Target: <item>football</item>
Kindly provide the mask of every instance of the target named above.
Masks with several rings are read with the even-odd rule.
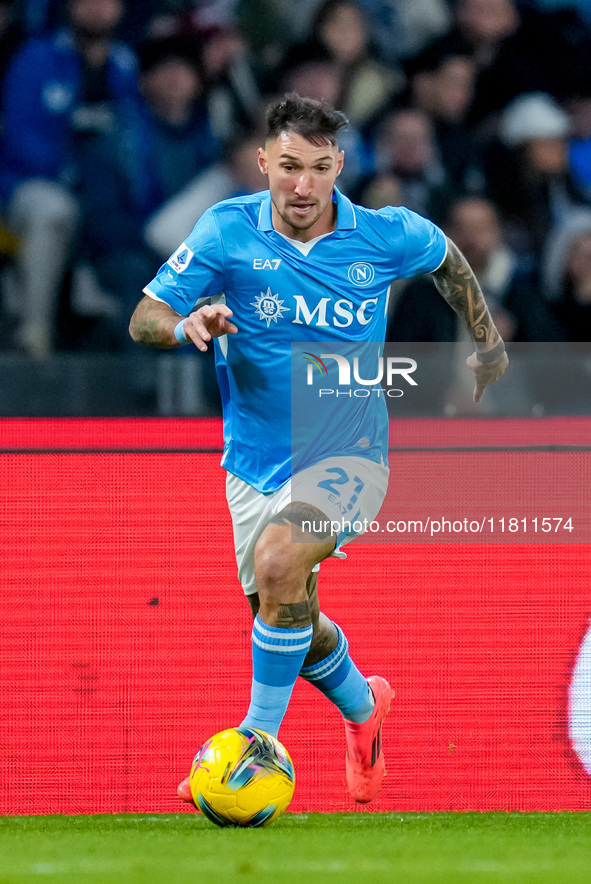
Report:
[[[268,825],[279,817],[287,808],[292,798],[295,786],[295,775],[292,761],[285,747],[273,736],[262,731],[244,727],[227,729],[214,735],[203,744],[196,755],[191,768],[190,781],[192,796],[197,808],[212,822],[221,827],[259,827]]]

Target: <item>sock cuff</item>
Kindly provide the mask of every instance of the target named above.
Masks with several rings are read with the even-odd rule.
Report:
[[[253,624],[252,639],[254,645],[264,651],[286,655],[300,655],[308,650],[311,643],[313,631],[312,625],[302,628],[293,629],[273,627],[262,622],[257,614]]]
[[[305,680],[315,681],[327,678],[336,670],[340,667],[348,655],[349,647],[348,641],[345,635],[338,625],[335,623],[338,635],[337,646],[329,656],[308,667],[304,667],[300,670],[300,674]]]

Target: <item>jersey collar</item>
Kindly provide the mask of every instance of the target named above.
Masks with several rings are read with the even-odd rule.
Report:
[[[333,200],[337,206],[337,221],[336,230],[351,230],[356,228],[356,219],[355,210],[352,202],[335,187],[334,189]],[[267,196],[261,203],[257,228],[262,231],[270,231],[274,230],[272,222],[272,205],[270,196]]]

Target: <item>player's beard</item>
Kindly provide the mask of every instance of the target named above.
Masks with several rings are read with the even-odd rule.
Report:
[[[309,216],[299,216],[288,211],[291,206],[287,206],[285,211],[281,211],[278,206],[274,204],[278,213],[286,225],[296,230],[307,230],[313,226],[321,217],[327,206],[321,208],[316,200],[309,203],[314,206],[314,210],[312,210]]]

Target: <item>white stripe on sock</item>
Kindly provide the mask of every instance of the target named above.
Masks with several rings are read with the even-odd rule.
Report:
[[[319,663],[312,667],[307,667],[303,674],[308,678],[319,679],[325,677],[333,672],[342,662],[348,653],[348,645],[346,641],[337,655],[332,660],[319,661]]]
[[[265,637],[277,640],[297,640],[304,638],[311,637],[313,632],[313,625],[300,629],[284,629],[268,627],[258,619],[254,621],[253,630]]]
[[[287,645],[283,644],[273,644],[264,642],[259,639],[257,635],[253,632],[252,637],[252,641],[260,648],[266,651],[285,654],[286,655],[294,655],[299,652],[310,649],[311,637],[302,643],[295,645],[291,644]]]

